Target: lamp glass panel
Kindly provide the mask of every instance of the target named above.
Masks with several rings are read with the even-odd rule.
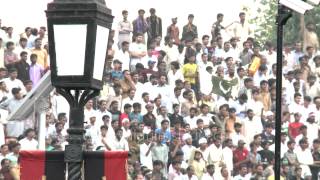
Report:
[[[93,78],[97,80],[102,81],[104,68],[105,61],[107,50],[108,41],[109,33],[109,29],[98,25],[97,27],[96,40],[95,52],[94,65]]]
[[[54,36],[56,56],[57,76],[80,76],[84,75],[85,58],[86,46],[87,24],[79,24],[73,25],[54,25]]]

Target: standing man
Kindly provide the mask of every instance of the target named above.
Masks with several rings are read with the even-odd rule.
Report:
[[[131,23],[127,20],[128,15],[128,11],[127,10],[123,10],[122,12],[123,20],[119,22],[118,27],[119,32],[118,39],[118,48],[120,49],[122,46],[122,42],[124,42],[125,41],[130,43],[131,42],[130,38],[130,34],[133,30]]]
[[[17,78],[21,80],[23,82],[27,81],[25,80],[30,80],[29,73],[30,65],[26,62],[28,58],[28,53],[24,51],[23,50],[20,54],[20,60],[14,65],[18,72],[18,74]]]
[[[147,20],[148,26],[148,40],[147,44],[148,48],[150,46],[150,42],[160,36],[161,38],[162,36],[162,21],[160,17],[156,16],[156,10],[153,8],[152,7],[149,11],[150,13],[150,17],[147,17],[146,22]]]
[[[128,70],[130,69],[129,65],[130,67],[130,59],[129,46],[129,42],[127,41],[123,41],[120,45],[120,50],[115,52],[114,59],[118,59],[122,64],[122,70]]]
[[[138,12],[138,17],[134,20],[132,24],[133,24],[133,39],[135,39],[137,35],[138,34],[142,34],[144,38],[145,33],[147,32],[149,27],[148,26],[147,22],[144,18],[145,11],[142,9],[141,8]]]
[[[193,14],[189,14],[188,19],[188,24],[183,27],[183,31],[181,40],[184,41],[188,41],[186,40],[192,41],[196,38],[198,38],[197,26],[196,26],[193,24],[194,16]]]
[[[171,38],[169,39],[173,39],[173,43],[177,45],[181,44],[180,43],[179,34],[179,29],[177,25],[176,26],[177,22],[177,17],[173,18],[172,19],[172,23],[167,29],[167,36]]]
[[[217,16],[217,20],[212,26],[211,32],[212,36],[212,39],[215,40],[217,40],[215,39],[222,34],[220,32],[223,28],[224,30],[224,28],[221,23],[222,23],[224,15],[222,13],[218,13]]]
[[[250,27],[249,23],[245,20],[246,14],[244,12],[240,12],[239,14],[240,22],[237,22],[235,26],[234,27],[233,32],[234,30],[234,36],[238,41],[241,45],[245,40],[246,42],[247,38],[252,36],[253,35],[253,31]]]
[[[48,68],[49,64],[48,63],[48,54],[46,50],[42,48],[42,40],[41,38],[37,38],[36,40],[35,38],[35,47],[36,48],[32,49],[32,54],[36,54],[37,56],[37,63],[43,67],[44,69]]]
[[[12,94],[11,98],[8,99],[0,104],[0,108],[3,109],[7,110],[9,113],[9,114],[13,112],[19,107],[23,100],[23,95],[22,97],[21,89],[15,87],[10,90]],[[19,119],[20,120],[13,120],[7,123],[7,136],[16,137],[20,136],[23,133],[24,129],[24,124],[25,124],[23,120]]]
[[[142,33],[138,33],[134,35],[136,40],[134,41],[136,42],[132,43],[129,50],[131,59],[130,64],[130,70],[133,71],[135,70],[135,67],[137,63],[145,64],[142,61],[147,54],[147,48],[143,42],[144,38],[143,40],[144,35]]]

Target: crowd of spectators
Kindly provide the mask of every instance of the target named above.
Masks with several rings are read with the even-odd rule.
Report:
[[[257,43],[252,29],[243,12],[239,13],[239,20],[227,26],[223,25],[223,14],[217,14],[217,21],[213,23],[210,35],[203,35],[199,38],[197,27],[193,22],[194,15],[190,14],[187,23],[181,31],[177,26],[178,18],[172,18],[172,24],[163,28],[161,18],[156,15],[156,9],[150,8],[150,17],[145,17],[145,10],[139,10],[137,18],[132,22],[127,19],[128,11],[122,11],[123,19],[110,35],[105,69],[103,89],[98,97],[89,101],[84,107],[85,121],[84,127],[86,131],[84,149],[90,151],[129,151],[128,168],[128,178],[136,180],[156,180],[160,179],[179,180],[225,180],[274,179],[274,162],[276,78],[283,78],[282,110],[281,155],[281,178],[290,180],[301,179],[317,180],[320,167],[320,141],[319,137],[320,113],[320,53],[317,45],[306,42],[298,42],[284,45],[283,77],[276,77],[276,54],[274,45],[270,42]],[[47,45],[46,28],[26,28],[24,33],[19,35],[15,34],[12,27],[4,27],[0,25],[0,96],[1,104],[0,143],[1,179],[13,176],[14,167],[18,164],[18,151],[38,149],[37,135],[39,126],[33,118],[17,121],[5,121],[6,113],[13,112],[22,101],[25,94],[35,87],[48,68],[49,64]],[[50,95],[50,108],[46,115],[46,151],[63,150],[67,137],[69,107],[65,99],[53,91]]]

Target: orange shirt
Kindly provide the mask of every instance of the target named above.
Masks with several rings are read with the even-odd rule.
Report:
[[[46,50],[44,49],[34,49],[33,48],[32,53],[37,55],[37,63],[43,66],[44,69],[45,67],[45,69],[49,66],[48,63],[48,54]]]

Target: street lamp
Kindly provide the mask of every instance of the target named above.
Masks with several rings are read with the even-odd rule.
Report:
[[[297,12],[303,15],[308,11],[315,7],[305,2],[307,0],[278,0],[278,12],[276,20],[277,28],[277,70],[276,77],[277,75],[276,84],[276,111],[275,134],[275,180],[280,180],[281,168],[281,142],[282,110],[281,112],[282,106],[282,73],[283,51],[283,27],[292,16],[293,11]],[[312,4],[319,5],[320,0],[309,0]]]
[[[105,63],[109,33],[113,20],[110,9],[106,7],[104,0],[54,0],[54,2],[48,4],[46,13],[47,18],[49,45],[51,76],[52,85],[56,87],[57,92],[66,98],[70,106],[70,113],[68,135],[68,144],[65,149],[65,162],[68,163],[68,180],[79,180],[81,177],[81,170],[83,158],[84,126],[83,128],[84,114],[83,108],[87,101],[97,95],[102,88],[102,81]]]

